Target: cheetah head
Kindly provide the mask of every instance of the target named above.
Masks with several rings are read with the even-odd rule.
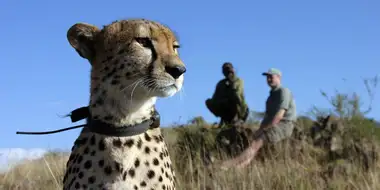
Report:
[[[183,83],[186,69],[184,64],[180,58],[178,52],[180,45],[176,37],[170,29],[156,22],[142,19],[137,19],[133,20],[125,20],[114,22],[99,29],[95,26],[84,23],[78,23],[72,26],[68,31],[67,36],[69,42],[79,55],[89,61],[91,65],[91,104],[102,105],[106,100],[108,103],[121,104],[125,101],[132,100],[138,102],[142,102],[150,98],[161,97],[168,97],[172,96],[181,90]]]

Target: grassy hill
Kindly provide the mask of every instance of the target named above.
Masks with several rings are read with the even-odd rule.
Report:
[[[315,189],[371,189],[376,190],[380,189],[380,163],[379,159],[380,145],[380,132],[379,123],[365,116],[367,112],[360,109],[359,100],[355,94],[349,96],[339,93],[328,99],[333,107],[327,111],[320,112],[318,108],[313,110],[316,116],[314,120],[302,115],[298,119],[296,128],[291,139],[286,140],[273,146],[267,146],[262,149],[257,157],[248,167],[241,170],[233,169],[228,171],[208,170],[203,163],[205,152],[210,153],[212,159],[222,159],[226,157],[227,147],[236,147],[231,141],[216,145],[215,140],[220,130],[207,123],[200,117],[196,117],[185,125],[162,129],[167,143],[177,177],[179,189],[224,189],[228,190],[275,189],[287,190],[294,189],[308,190]],[[60,189],[68,153],[50,152],[42,158],[37,160],[24,162],[6,173],[0,175],[0,190],[21,190]],[[246,126],[239,128],[238,132],[249,139],[249,132],[257,128],[257,114],[253,114]]]
[[[378,139],[379,129],[375,127],[376,123],[364,118],[347,120],[336,118],[314,122],[305,117],[301,117],[292,138],[274,146],[264,148],[256,160],[247,168],[239,170],[222,171],[218,170],[212,171],[207,170],[202,161],[202,148],[211,151],[216,160],[226,156],[215,147],[215,136],[221,130],[212,128],[209,124],[200,122],[193,122],[186,125],[173,128],[164,128],[163,132],[170,149],[170,154],[173,160],[178,179],[180,189],[380,189],[380,163],[378,159],[379,145]],[[5,174],[0,175],[0,189],[53,189],[60,189],[68,153],[50,152],[40,159],[22,163]],[[249,124],[247,129],[254,129],[257,125]],[[367,133],[376,129],[376,133]]]

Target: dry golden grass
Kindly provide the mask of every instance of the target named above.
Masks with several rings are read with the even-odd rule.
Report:
[[[58,189],[62,189],[62,180],[64,175],[64,171],[68,157],[67,154],[59,153],[52,153],[48,154],[41,159],[33,160],[27,160],[13,168],[8,172],[0,175],[0,190],[36,190],[47,189],[51,190]]]
[[[276,145],[275,151],[264,152],[248,167],[242,170],[232,169],[228,171],[215,170],[210,172],[202,164],[199,152],[201,146],[199,141],[213,137],[212,132],[199,132],[195,127],[182,130],[164,130],[166,140],[169,145],[170,154],[173,160],[178,182],[178,189],[190,190],[197,189],[212,189],[235,190],[270,189],[288,190],[293,189],[298,190],[327,189],[348,190],[346,189],[372,190],[376,190],[380,189],[380,164],[378,163],[368,171],[363,170],[361,165],[345,160],[339,160],[327,163],[323,161],[327,154],[325,150],[315,147],[304,141],[300,141],[288,140]],[[61,189],[65,165],[68,157],[56,153],[52,153],[39,160],[25,162],[4,174],[0,175],[0,190],[35,190],[46,189],[50,190]],[[184,133],[193,138],[183,138]],[[215,152],[214,156],[219,157]]]
[[[341,160],[334,163],[323,165],[317,162],[318,157],[324,156],[324,151],[311,147],[305,147],[309,149],[303,152],[291,152],[291,148],[281,150],[273,154],[265,154],[266,158],[262,160],[257,159],[246,168],[242,169],[233,169],[226,171],[216,170],[212,171],[213,178],[209,177],[209,172],[204,168],[200,162],[194,162],[190,159],[181,165],[181,173],[178,177],[180,189],[234,189],[245,190],[260,189],[299,190],[303,189],[307,190],[312,189],[372,189],[370,190],[380,189],[380,178],[379,165],[368,172],[364,171],[360,166]],[[177,159],[173,151],[173,156],[174,160],[183,160],[183,156]]]

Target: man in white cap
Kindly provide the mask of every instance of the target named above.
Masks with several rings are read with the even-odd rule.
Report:
[[[233,159],[225,161],[221,164],[222,168],[234,167],[235,166],[239,168],[244,167],[249,164],[257,153],[264,143],[275,143],[290,137],[292,135],[296,118],[296,107],[294,99],[292,94],[290,90],[286,88],[281,85],[281,80],[282,74],[280,70],[272,68],[265,72],[261,74],[267,77],[267,83],[271,89],[270,94],[266,102],[266,109],[264,118],[260,126],[259,130],[255,132],[254,140],[247,149],[243,151],[240,155]]]

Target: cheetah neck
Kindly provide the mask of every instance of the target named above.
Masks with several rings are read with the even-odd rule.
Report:
[[[135,98],[130,100],[123,98],[118,101],[114,98],[110,98],[104,99],[103,105],[95,105],[90,103],[90,112],[93,118],[103,121],[103,122],[111,124],[117,127],[139,124],[148,119],[153,115],[154,107],[156,100],[155,96],[150,98]]]

